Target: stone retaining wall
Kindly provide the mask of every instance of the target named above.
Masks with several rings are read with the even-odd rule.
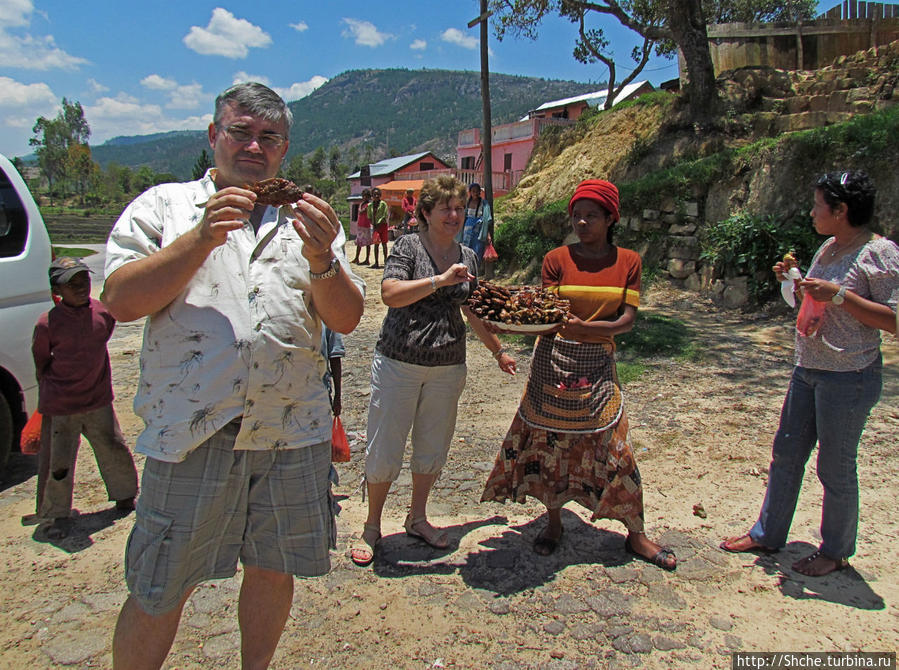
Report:
[[[637,248],[647,264],[660,265],[673,279],[682,280],[687,288],[712,294],[727,308],[739,308],[749,302],[748,276],[716,278],[700,262],[699,231],[706,222],[718,222],[739,211],[766,213],[795,210],[798,202],[812,201],[808,185],[801,183],[785,187],[782,176],[816,174],[834,169],[823,156],[819,166],[773,165],[761,162],[743,175],[735,175],[733,180],[712,185],[704,192],[690,193],[686,199],[664,195],[656,207],[637,212],[622,211],[621,226],[644,241]],[[899,40],[888,45],[837,58],[833,64],[820,70],[792,72],[770,68],[744,68],[721,75],[725,98],[734,110],[741,110],[740,119],[760,135],[769,136],[842,122],[859,115],[899,104]],[[896,218],[899,177],[894,169],[880,170],[867,168],[878,187],[876,219],[885,233],[896,239],[899,229]]]

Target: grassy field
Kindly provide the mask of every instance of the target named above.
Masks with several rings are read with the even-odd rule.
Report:
[[[115,221],[113,217],[89,217],[73,215],[64,215],[48,214],[43,217],[53,245],[70,245],[70,243],[102,244],[106,242],[107,236]]]

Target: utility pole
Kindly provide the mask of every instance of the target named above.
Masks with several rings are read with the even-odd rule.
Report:
[[[468,23],[469,29],[480,24],[480,44],[481,82],[483,117],[482,146],[484,173],[484,184],[485,198],[492,213],[493,209],[492,160],[492,126],[489,84],[488,41],[488,20],[492,13],[488,11],[488,0],[480,0],[480,16]],[[492,240],[494,232],[494,222],[491,214],[489,225],[489,233]]]

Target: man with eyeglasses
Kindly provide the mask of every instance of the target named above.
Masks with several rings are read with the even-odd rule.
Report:
[[[352,274],[343,251],[343,230],[332,207],[307,192],[298,203],[281,207],[257,206],[249,184],[275,176],[287,151],[291,114],[281,97],[260,83],[234,85],[218,97],[208,135],[216,164],[199,181],[155,186],[127,206],[109,236],[103,301],[119,321],[147,318],[141,360],[141,377],[133,406],[145,424],[136,449],[147,456],[134,526],[125,552],[126,577],[130,593],[118,619],[113,644],[114,668],[160,668],[171,647],[185,602],[198,583],[234,575],[240,560],[243,574],[238,610],[243,667],[264,668],[270,663],[292,605],[293,577],[327,574],[336,535],[329,485],[331,421],[328,393],[321,381],[324,362],[320,349],[322,325],[344,334],[354,330],[362,314],[364,282]]]

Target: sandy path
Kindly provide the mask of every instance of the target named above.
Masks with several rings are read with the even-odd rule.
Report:
[[[339,465],[339,542],[328,577],[297,582],[293,612],[272,666],[278,668],[420,668],[424,667],[497,668],[731,668],[731,650],[842,650],[895,651],[899,645],[899,572],[891,559],[897,539],[894,496],[897,477],[896,436],[899,431],[899,347],[893,339],[883,347],[889,362],[883,399],[871,418],[860,453],[862,512],[858,551],[849,570],[819,580],[790,572],[788,565],[817,542],[821,493],[811,464],[787,549],[770,557],[730,556],[715,548],[723,535],[747,530],[761,503],[771,442],[790,369],[792,353],[790,316],[722,314],[696,296],[660,286],[649,291],[642,312],[675,316],[690,324],[700,354],[696,361],[655,360],[642,378],[625,387],[637,457],[643,475],[648,529],[676,549],[682,563],[673,575],[634,560],[622,551],[623,527],[609,520],[590,524],[584,511],[568,506],[564,544],[552,557],[535,557],[529,545],[542,526],[540,505],[478,504],[483,482],[517,404],[527,372],[527,347],[520,347],[521,374],[507,378],[472,335],[469,344],[469,375],[449,462],[431,500],[432,520],[448,526],[456,543],[450,552],[434,552],[400,533],[411,482],[405,470],[387,504],[383,553],[370,570],[357,569],[344,554],[362,527],[365,509],[359,492],[370,360],[384,310],[377,296],[378,272],[362,267],[369,289],[362,325],[346,339],[344,419],[353,439],[353,461]],[[4,563],[0,571],[1,666],[10,668],[109,667],[114,617],[123,598],[122,555],[132,517],[117,519],[110,511],[89,449],[81,450],[75,506],[81,511],[75,534],[55,547],[19,518],[32,511],[35,482],[31,458],[17,457],[0,493]],[[188,604],[167,668],[237,668],[236,578],[200,587]],[[120,324],[111,345],[119,417],[131,442],[141,426],[130,410],[136,379],[141,324]],[[695,504],[704,506],[706,519],[693,514]]]

